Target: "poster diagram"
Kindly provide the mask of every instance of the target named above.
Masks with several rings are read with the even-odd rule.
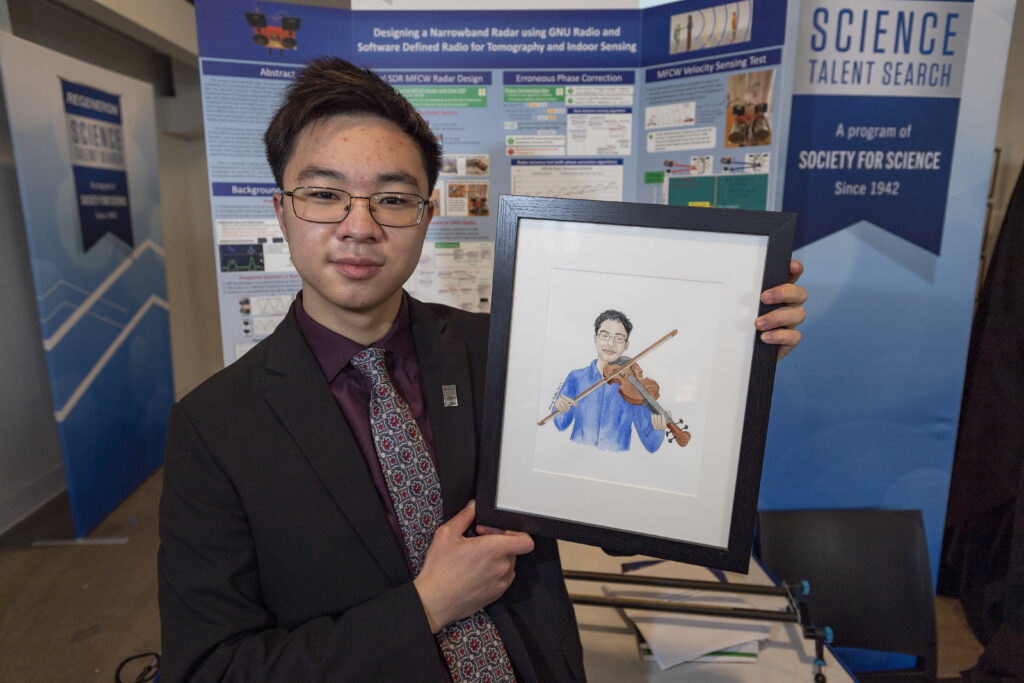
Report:
[[[631,110],[627,108],[599,108],[597,109],[570,109],[567,118],[567,154],[573,156],[584,155],[607,156],[631,154],[631,139],[632,119]]]
[[[646,107],[644,118],[646,129],[664,128],[693,125],[695,121],[696,105],[695,101],[689,101]]]
[[[567,159],[535,162],[513,160],[511,184],[512,194],[537,196],[575,198],[613,201],[622,201],[623,191],[623,167],[621,161],[603,162],[599,160]]]
[[[231,244],[221,244],[219,247],[221,272],[258,271],[264,270],[263,246],[259,244],[245,244],[241,245]]]
[[[441,303],[473,312],[486,312],[490,310],[491,289],[493,278],[493,243],[489,241],[473,241],[469,242],[428,242],[424,246],[418,266],[405,288],[415,298]]]
[[[746,174],[711,176],[697,176],[691,175],[667,176],[665,180],[667,203],[676,206],[697,206],[755,210],[763,210],[767,209],[768,189],[768,174]]]

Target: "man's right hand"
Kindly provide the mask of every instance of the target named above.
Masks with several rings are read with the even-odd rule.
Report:
[[[483,535],[468,538],[464,535],[475,517],[475,505],[472,500],[464,509],[438,528],[426,554],[423,567],[414,582],[430,624],[432,632],[436,633],[448,623],[472,615],[501,596],[514,579],[515,556],[533,551],[534,545],[531,537],[526,533],[488,529]]]
[[[554,407],[557,412],[562,413],[566,412],[571,408],[576,406],[577,402],[568,396],[562,395],[555,400]]]

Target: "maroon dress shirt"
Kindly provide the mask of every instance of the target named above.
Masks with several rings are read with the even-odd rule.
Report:
[[[388,521],[402,548],[404,544],[397,518],[377,456],[372,436],[369,417],[369,380],[349,362],[353,356],[368,347],[384,348],[388,353],[389,371],[397,389],[409,406],[425,440],[431,458],[437,466],[432,440],[432,434],[420,385],[420,372],[416,355],[407,300],[407,294],[403,293],[401,306],[393,325],[381,339],[369,345],[362,345],[327,328],[312,319],[303,309],[301,291],[295,300],[296,317],[299,327],[309,344],[330,386],[332,392],[358,443],[388,516]],[[337,457],[347,457],[344,453],[339,452]]]

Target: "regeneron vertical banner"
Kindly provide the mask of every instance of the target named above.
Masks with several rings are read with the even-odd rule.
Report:
[[[48,373],[76,535],[84,536],[161,464],[167,416],[173,401],[169,324],[157,159],[155,104],[151,85],[72,58],[0,32],[0,68]]]

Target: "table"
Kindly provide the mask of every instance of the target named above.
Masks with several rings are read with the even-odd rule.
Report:
[[[735,681],[756,681],[760,683],[813,681],[814,642],[803,638],[800,625],[774,622],[768,641],[762,644],[757,663],[685,663],[662,672],[656,663],[641,660],[637,652],[637,643],[633,629],[616,610],[606,607],[574,605],[584,651],[584,659],[588,680],[592,683],[614,683],[692,681],[723,683]],[[647,559],[639,556],[613,557],[595,547],[559,541],[563,568],[568,569],[620,573],[622,563]],[[826,651],[824,672],[829,683],[846,683],[856,680],[835,658],[831,651]],[[725,572],[728,581],[771,585],[772,581],[752,557],[749,575]],[[747,595],[746,600],[757,609],[775,609],[785,606],[785,599],[773,596]],[[567,584],[570,593],[600,594],[599,584],[569,580]]]

